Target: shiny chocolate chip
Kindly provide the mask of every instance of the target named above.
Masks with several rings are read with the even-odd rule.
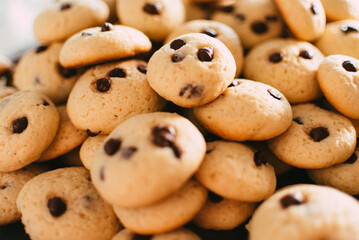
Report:
[[[276,63],[281,62],[283,57],[281,53],[279,52],[275,52],[269,55],[269,61],[273,63]]]
[[[43,106],[49,106],[50,104],[45,100],[43,100],[43,104],[42,102]]]
[[[211,37],[215,37],[217,36],[217,32],[213,29],[209,28],[205,28],[201,33],[205,34]]]
[[[183,53],[179,52],[179,53],[172,55],[171,60],[172,58],[172,62],[181,62],[185,57],[185,55]]]
[[[66,203],[61,199],[63,198],[58,197],[54,197],[50,199],[49,199],[47,203],[47,206],[51,215],[54,217],[59,217],[64,214],[67,208]]]
[[[318,11],[317,7],[313,4],[312,4],[310,9],[311,11],[314,15],[318,15]]]
[[[274,22],[278,21],[278,16],[274,15],[267,15],[266,17],[266,21],[270,22]]]
[[[134,153],[137,152],[137,147],[126,147],[122,149],[121,152],[121,156],[126,159],[131,158]]]
[[[352,164],[356,162],[357,161],[357,157],[356,153],[353,153],[350,158],[345,161],[344,163],[347,164]]]
[[[254,153],[254,161],[256,166],[258,166],[265,165],[267,162],[267,154],[265,152],[261,151],[258,151]]]
[[[113,26],[111,23],[105,22],[107,23],[102,24],[101,28],[101,32],[104,32],[113,30],[114,27]]]
[[[305,203],[305,199],[302,193],[300,192],[294,192],[296,193],[288,194],[286,195],[281,198],[280,201],[282,208],[286,209],[287,208],[291,206],[300,205],[304,203]]]
[[[96,81],[96,87],[99,92],[106,92],[110,89],[111,85],[111,80],[107,78],[101,78]]]
[[[186,42],[184,40],[180,39],[175,39],[177,40],[173,40],[170,44],[170,48],[176,50],[180,49],[182,46],[186,45]]]
[[[208,200],[214,203],[221,203],[219,202],[223,201],[223,197],[220,196],[210,191],[208,191]]]
[[[41,45],[43,46],[38,46],[35,50],[36,53],[40,53],[47,50],[48,46],[47,46]]]
[[[342,64],[343,67],[346,71],[351,72],[356,72],[357,70],[357,69],[353,63],[351,61],[347,60],[348,61],[344,61]]]
[[[199,60],[202,61],[212,61],[214,56],[214,52],[212,47],[206,47],[199,49],[199,50],[197,54]]]
[[[163,7],[162,3],[158,2],[156,3],[146,3],[143,8],[143,11],[151,15],[159,15],[161,12],[163,8]]]
[[[240,13],[239,13],[235,15],[236,18],[242,22],[244,22],[246,19],[245,15]]]
[[[57,69],[60,75],[65,78],[70,78],[76,75],[77,74],[77,70],[72,68],[64,68],[59,62],[57,65]]]
[[[301,50],[299,54],[299,56],[305,59],[312,59],[313,57],[313,55],[306,50]]]
[[[96,133],[92,132],[91,130],[87,129],[86,132],[89,137],[95,137],[100,134],[101,131],[100,131]]]
[[[141,64],[137,66],[137,70],[142,73],[145,74],[147,73],[147,66],[145,65]]]
[[[234,79],[228,87],[228,88],[231,87],[235,87],[239,85],[240,85],[240,83],[238,79]]]
[[[126,77],[126,73],[125,69],[121,68],[115,68],[109,72],[108,75],[110,77],[124,78]]]
[[[359,29],[358,28],[353,26],[344,25],[340,27],[340,30],[345,33],[346,33],[346,34],[355,32],[358,33],[359,31]]]
[[[153,142],[156,146],[163,147],[170,147],[177,158],[181,158],[182,150],[175,144],[176,132],[175,128],[171,126],[167,126],[165,125],[159,124],[152,129]]]
[[[270,89],[272,88],[268,89],[267,88],[267,92],[274,98],[278,100],[281,100],[282,96],[279,92],[274,89]]]
[[[253,32],[259,35],[262,34],[266,33],[268,31],[268,27],[266,23],[265,22],[261,22],[260,21],[252,23],[251,28]]]
[[[60,10],[63,11],[71,8],[72,6],[72,4],[71,3],[67,3],[65,2],[60,5]]]
[[[184,96],[186,92],[187,93],[186,95],[188,99],[192,98],[193,97],[199,97],[201,96],[203,91],[203,87],[199,86],[194,86],[191,84],[189,84],[187,85],[181,89],[179,95],[182,96]]]
[[[328,137],[329,136],[329,132],[327,128],[321,127],[316,127],[318,128],[314,128],[310,131],[309,135],[315,142],[319,142]]]
[[[119,140],[112,138],[110,139],[105,143],[104,148],[105,153],[110,156],[114,155],[119,149],[120,149],[121,145],[122,142]]]
[[[297,117],[292,120],[301,125],[303,125],[303,122],[301,118],[299,117]]]
[[[17,119],[12,122],[13,133],[19,134],[23,132],[25,129],[26,131],[26,129],[28,125],[28,121],[27,117],[22,117]]]

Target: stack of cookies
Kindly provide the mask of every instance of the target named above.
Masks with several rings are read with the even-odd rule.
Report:
[[[359,195],[359,170],[357,140],[359,133],[359,2],[351,0],[69,0],[59,0],[38,15],[34,23],[34,34],[39,44],[24,54],[16,64],[4,57],[0,59],[0,223],[5,231],[10,224],[20,220],[31,240],[128,240],[149,239],[153,240],[246,239],[254,240],[359,239],[359,203],[352,195]]]

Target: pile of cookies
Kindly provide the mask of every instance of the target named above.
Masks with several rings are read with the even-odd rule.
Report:
[[[356,146],[359,133],[359,2],[354,0],[82,0],[58,0],[36,17],[33,30],[39,45],[28,51],[15,63],[0,57],[0,225],[7,225],[21,220],[29,237],[35,240],[128,240],[149,239],[153,240],[244,239],[259,240],[340,239],[359,239],[359,203],[352,195],[359,195],[359,150]],[[295,182],[283,181],[285,175],[291,175]],[[303,182],[298,172],[310,177]]]

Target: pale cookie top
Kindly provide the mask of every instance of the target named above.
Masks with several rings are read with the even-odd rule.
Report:
[[[107,136],[108,135],[103,135],[101,134],[94,137],[89,137],[85,140],[81,146],[79,154],[82,164],[83,162],[84,167],[88,169],[89,171],[91,168],[92,160],[96,152],[104,140]]]
[[[355,20],[359,20],[359,1],[355,0],[321,0],[322,3],[325,10],[326,15],[327,19],[332,20],[330,21],[346,20],[350,19]]]

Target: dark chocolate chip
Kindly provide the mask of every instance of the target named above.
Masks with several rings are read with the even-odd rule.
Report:
[[[351,61],[347,60],[348,61],[344,61],[342,64],[343,67],[346,71],[351,72],[356,72],[357,70],[355,66]]]
[[[246,19],[245,15],[240,13],[239,13],[234,16],[242,22],[244,22]]]
[[[280,201],[282,208],[286,209],[287,208],[294,205],[300,205],[306,202],[305,201],[303,194],[300,192],[296,192],[292,194],[288,194],[284,196],[280,199]]]
[[[107,155],[111,156],[117,152],[121,146],[122,141],[113,138],[109,139],[105,144],[104,147],[104,151],[105,151]]]
[[[69,9],[73,6],[72,5],[71,3],[65,3],[67,2],[63,3],[60,5],[60,10],[62,11],[68,9]]]
[[[175,128],[171,126],[166,126],[161,124],[156,126],[152,129],[153,142],[154,144],[160,147],[170,147],[177,158],[180,158],[181,154],[182,154],[182,150],[175,144],[176,132]]]
[[[57,67],[59,74],[65,78],[70,78],[76,75],[77,74],[77,70],[72,68],[65,68],[59,63],[58,62]]]
[[[43,106],[49,106],[50,104],[45,100],[43,100],[43,104],[42,102]]]
[[[141,64],[137,66],[137,70],[144,74],[148,73],[147,72],[147,66],[142,64]]]
[[[96,87],[99,92],[106,92],[110,89],[111,85],[111,80],[107,78],[101,78],[96,81]]]
[[[345,161],[344,163],[347,164],[352,164],[356,162],[357,161],[357,157],[356,153],[353,153],[350,158]]]
[[[59,197],[54,197],[50,199],[49,199],[47,203],[47,206],[51,215],[55,217],[58,217],[64,214],[67,208],[65,202]]]
[[[313,57],[313,55],[306,50],[301,50],[299,54],[299,56],[305,59],[312,59]]]
[[[208,191],[208,197],[209,201],[210,201],[214,203],[218,203],[222,201],[223,201],[223,197],[220,196],[216,194],[211,191]]]
[[[3,190],[7,188],[7,185],[0,185],[0,190]]]
[[[282,57],[283,58],[281,53],[279,52],[275,52],[269,55],[269,61],[273,63],[277,63],[282,61]]]
[[[184,96],[185,93],[188,92],[187,97],[189,99],[193,97],[199,97],[201,96],[203,91],[203,87],[199,86],[194,86],[191,84],[189,84],[187,85],[181,89],[179,94],[180,96]]]
[[[86,132],[87,133],[89,137],[95,137],[100,134],[101,131],[100,131],[96,133],[92,132],[91,130],[87,129]]]
[[[211,37],[216,37],[217,36],[217,32],[213,29],[209,28],[205,28],[202,32],[202,33],[207,35]]]
[[[21,133],[27,128],[28,124],[28,122],[27,117],[22,117],[17,119],[12,122],[13,132],[14,133],[20,134]]]
[[[228,87],[228,88],[231,87],[235,87],[239,85],[240,85],[240,83],[238,79],[234,79]]]
[[[113,30],[113,25],[111,23],[105,22],[107,23],[102,24],[101,28],[101,32],[104,32]]]
[[[278,21],[278,16],[274,15],[267,15],[266,17],[266,21],[270,22],[274,22]]]
[[[172,144],[171,142],[170,147],[172,150],[176,158],[180,158],[182,154],[182,151],[178,146],[173,143]]]
[[[4,81],[3,80],[5,81],[5,86],[11,86],[12,84],[13,74],[11,70],[8,70],[4,71],[4,72],[0,74],[0,81]]]
[[[359,30],[358,28],[353,26],[344,25],[340,27],[340,30],[345,33],[348,34],[348,33],[357,32],[358,34]]]
[[[318,11],[317,7],[313,4],[312,4],[310,9],[311,11],[314,15],[318,15]]]
[[[100,180],[103,181],[105,180],[104,170],[104,166],[103,165],[100,169],[99,174]]]
[[[154,15],[159,15],[161,12],[163,8],[163,7],[162,3],[158,2],[156,3],[146,3],[143,8],[143,11],[149,14]]]
[[[251,28],[253,32],[260,35],[261,34],[263,34],[267,32],[268,31],[268,27],[266,23],[264,22],[257,21],[257,22],[252,23]]]
[[[329,135],[328,129],[323,127],[316,127],[318,128],[314,128],[310,131],[309,135],[315,142],[319,142],[328,137]]]
[[[132,240],[151,240],[152,236],[153,235],[143,235],[135,234],[132,236]]]
[[[90,32],[82,32],[81,35],[81,36],[85,37],[83,36],[91,36],[94,34]]]
[[[301,125],[303,125],[302,119],[299,117],[297,117],[292,120]]]
[[[202,61],[212,61],[214,56],[213,48],[211,47],[206,47],[199,49],[199,50],[197,54],[199,60]]]
[[[135,147],[126,147],[122,149],[121,152],[121,156],[124,158],[131,158],[131,157],[137,150],[137,148]]]
[[[38,46],[35,51],[36,53],[40,53],[46,50],[47,50],[48,46]]]
[[[185,57],[186,56],[182,53],[180,52],[178,53],[173,55],[171,59],[172,59],[172,62],[178,62],[182,61]]]
[[[110,77],[125,78],[126,76],[126,71],[122,68],[115,68],[109,72],[108,75]]]
[[[234,10],[234,6],[230,5],[229,6],[225,6],[219,9],[221,11],[228,13],[232,13]]]
[[[177,39],[173,40],[170,44],[170,48],[176,50],[180,49],[182,46],[186,45],[186,42],[184,40],[180,39]]]
[[[263,151],[258,151],[254,153],[254,161],[256,166],[265,165],[267,162],[266,157],[267,159],[267,154]]]
[[[41,83],[40,79],[37,75],[34,80],[35,85],[41,84]]]
[[[279,92],[275,90],[270,88],[271,89],[267,89],[267,92],[274,98],[278,100],[281,100],[282,96]]]

